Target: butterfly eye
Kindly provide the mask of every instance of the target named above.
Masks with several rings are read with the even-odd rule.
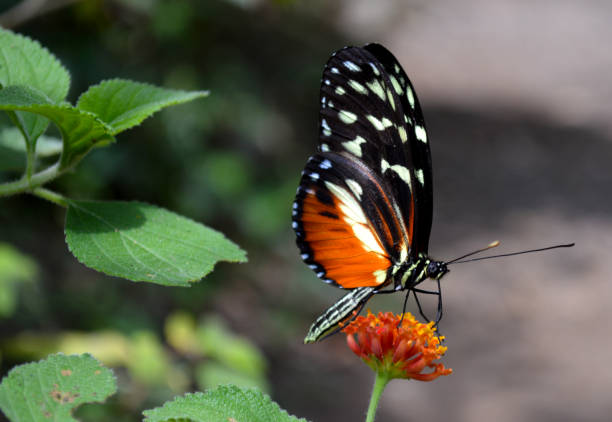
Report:
[[[427,275],[432,278],[435,278],[438,272],[440,272],[440,269],[438,263],[432,261],[432,262],[429,263],[427,269]]]

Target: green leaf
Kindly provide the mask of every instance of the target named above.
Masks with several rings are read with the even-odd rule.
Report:
[[[113,127],[113,135],[140,124],[144,120],[163,108],[187,102],[208,95],[208,91],[187,91],[166,89],[143,83],[119,79],[111,79],[91,87],[86,92],[82,94],[77,103],[77,108],[94,113],[109,125]]]
[[[77,421],[71,416],[72,410],[84,403],[102,402],[117,390],[116,383],[113,373],[89,354],[67,356],[63,354],[55,354],[42,361],[21,365],[14,368],[4,377],[0,386],[0,407],[6,416],[13,422],[25,421],[30,422],[44,422],[51,421],[62,422]]]
[[[56,58],[36,41],[5,29],[0,28],[0,84],[4,87],[11,85],[25,85],[30,86],[43,93],[54,102],[59,102],[65,100],[70,84],[70,76],[68,72]]]
[[[208,317],[201,323],[196,332],[196,338],[200,346],[203,353],[207,356],[217,359],[228,367],[253,377],[262,377],[265,372],[266,366],[266,361],[264,356],[257,347],[246,338],[233,334],[218,317]]]
[[[146,422],[182,421],[205,422],[226,422],[230,421],[241,422],[245,421],[252,422],[286,422],[307,421],[290,415],[282,409],[266,395],[254,389],[241,388],[229,385],[216,388],[205,393],[195,393],[176,398],[174,401],[165,403],[163,407],[147,410],[143,412]]]
[[[31,88],[23,86],[10,86],[0,90],[0,110],[14,110],[31,112],[48,118],[56,124],[62,134],[63,140],[63,151],[59,170],[75,165],[92,147],[106,145],[114,140],[112,133],[113,129],[92,113],[78,109],[68,104],[54,105],[41,93]]]
[[[36,41],[4,29],[0,28],[0,87],[5,87],[11,85],[27,85],[41,92],[54,103],[62,101],[66,98],[70,83],[70,76],[68,72],[56,58]],[[17,118],[26,132],[30,142],[34,146],[37,138],[45,131],[48,125],[48,120],[41,116],[17,112]]]
[[[199,280],[211,271],[217,261],[246,262],[246,253],[218,232],[192,220],[155,206],[139,202],[126,202],[78,201],[70,200],[66,220],[65,234],[68,247],[82,264],[107,274],[135,281],[146,281],[164,285],[188,286],[190,282]]]

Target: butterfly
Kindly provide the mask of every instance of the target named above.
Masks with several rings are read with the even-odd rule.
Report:
[[[431,153],[422,112],[413,86],[396,58],[381,44],[369,44],[362,47],[346,47],[334,53],[325,66],[322,77],[319,119],[319,140],[317,152],[308,159],[293,203],[292,223],[302,260],[325,282],[351,291],[337,302],[314,322],[304,342],[314,342],[336,330],[376,293],[406,290],[424,292],[415,287],[427,278],[438,280],[438,292],[434,292],[440,299],[439,281],[449,271],[445,263],[428,257],[428,246],[432,220],[433,199]],[[439,300],[437,322],[441,317],[441,300]]]
[[[317,341],[339,330],[350,318],[354,317],[374,294],[407,291],[404,308],[409,294],[413,292],[420,314],[427,320],[416,293],[437,294],[438,304],[435,324],[442,319],[441,278],[450,271],[447,265],[575,246],[571,243],[465,260],[465,258],[500,245],[496,240],[485,247],[445,262],[429,258],[428,247],[432,221],[433,198],[431,153],[423,116],[414,88],[402,67],[392,53],[380,44],[369,44],[362,47],[346,47],[334,53],[325,66],[322,76],[318,150],[307,162],[293,203],[292,223],[302,260],[325,282],[350,291],[314,321],[304,341],[308,343]],[[437,281],[437,291],[423,290],[416,287],[428,278]]]

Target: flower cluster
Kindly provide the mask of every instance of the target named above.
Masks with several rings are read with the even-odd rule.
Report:
[[[368,315],[358,317],[342,330],[347,336],[347,342],[352,351],[361,358],[377,373],[385,373],[388,379],[397,378],[405,378],[423,381],[431,381],[442,375],[449,375],[453,370],[440,363],[431,363],[443,355],[447,348],[440,345],[441,337],[436,337],[433,322],[425,324],[419,322],[409,313],[402,315],[395,315],[390,312],[374,315],[368,311]],[[424,372],[429,367],[432,371]]]

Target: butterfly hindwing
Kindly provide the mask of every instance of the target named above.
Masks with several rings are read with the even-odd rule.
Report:
[[[400,257],[394,255],[399,244],[407,254],[407,245],[403,243],[400,224],[380,178],[361,163],[335,153],[320,153],[310,158],[304,171],[294,206],[293,225],[297,235],[297,242],[303,259],[324,281],[346,288],[384,285],[389,281],[388,273],[391,263]]]

